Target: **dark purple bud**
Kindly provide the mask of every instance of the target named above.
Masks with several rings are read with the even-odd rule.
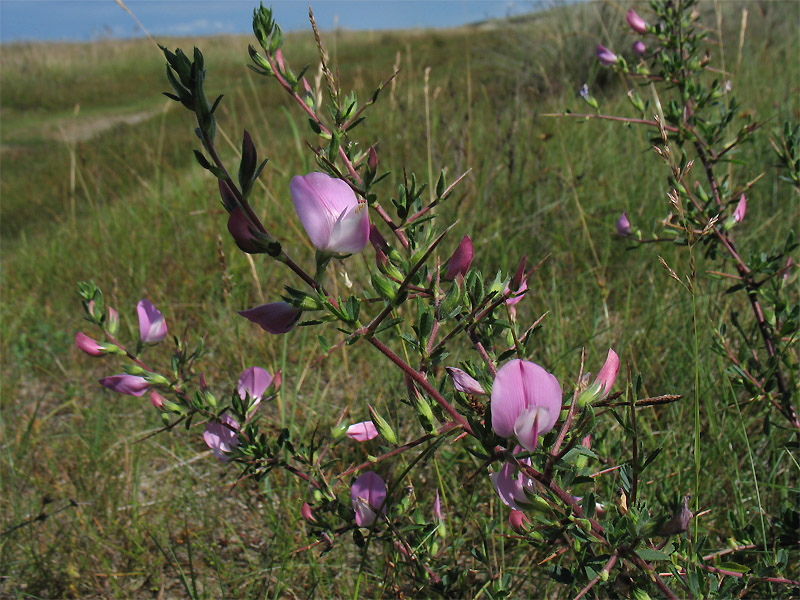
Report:
[[[230,213],[227,225],[228,230],[238,247],[244,252],[250,254],[257,254],[263,252],[263,247],[259,242],[258,238],[252,232],[249,221],[243,212],[241,208],[237,206]]]
[[[239,311],[239,314],[259,326],[266,331],[272,334],[281,334],[286,333],[295,327],[302,313],[301,310],[285,302],[281,301],[267,304],[243,311]]]
[[[453,281],[459,275],[465,275],[469,268],[473,259],[474,253],[473,244],[469,236],[465,235],[462,239],[455,251],[448,261],[448,265],[446,273],[444,277],[444,281]]]
[[[368,151],[368,168],[373,172],[377,170],[378,162],[378,157],[374,146],[371,146]]]
[[[226,182],[219,178],[218,182],[218,186],[223,205],[230,214],[239,204],[233,192]]]

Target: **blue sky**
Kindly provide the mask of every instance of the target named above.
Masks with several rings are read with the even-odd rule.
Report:
[[[332,29],[336,23],[341,28],[364,30],[377,29],[399,29],[417,27],[450,27],[491,18],[520,14],[533,10],[535,1],[475,0],[278,0],[264,5],[272,5],[278,22],[285,31],[301,30],[308,26],[307,11],[310,3],[314,11],[316,20],[322,29]],[[143,34],[131,17],[112,0],[0,0],[0,41],[7,42],[21,40],[65,40],[84,41],[105,37],[129,37]],[[252,11],[259,0],[126,0],[126,4],[153,36],[184,35],[202,35],[251,32]]]

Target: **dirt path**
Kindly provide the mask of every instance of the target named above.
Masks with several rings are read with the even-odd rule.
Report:
[[[105,131],[123,123],[133,125],[149,119],[160,113],[163,109],[150,110],[121,115],[92,116],[83,118],[65,119],[58,122],[48,131],[48,137],[71,143],[86,141]]]

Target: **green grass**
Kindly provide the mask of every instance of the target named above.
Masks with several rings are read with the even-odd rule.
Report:
[[[308,490],[280,472],[262,486],[232,485],[230,474],[206,453],[198,428],[141,440],[161,424],[148,402],[103,392],[95,380],[119,369],[78,353],[72,335],[83,328],[74,282],[93,278],[122,315],[122,339],[135,339],[135,303],[145,295],[164,311],[172,332],[206,337],[205,375],[219,398],[227,394],[241,369],[254,364],[285,372],[281,400],[262,409],[267,432],[288,426],[296,439],[330,428],[346,406],[353,420],[366,418],[366,401],[380,408],[407,440],[418,430],[398,401],[403,380],[392,373],[388,389],[370,347],[358,345],[317,365],[317,330],[303,329],[285,337],[264,336],[234,312],[277,297],[289,277],[279,264],[257,259],[258,286],[247,261],[228,238],[214,180],[194,163],[190,148],[197,147],[190,115],[159,95],[168,88],[161,55],[147,41],[4,46],[0,93],[2,158],[0,224],[2,246],[0,479],[3,532],[44,512],[51,515],[0,536],[0,597],[172,597],[184,595],[179,572],[194,572],[199,593],[208,597],[332,597],[398,595],[403,583],[400,569],[382,585],[382,565],[370,566],[359,583],[359,553],[345,536],[329,554],[293,551],[313,541],[304,535],[298,510]],[[724,284],[701,277],[719,264],[697,256],[700,277],[694,299],[665,273],[655,257],[659,253],[681,277],[690,271],[686,249],[664,246],[634,251],[611,235],[621,210],[644,229],[667,214],[666,170],[650,149],[646,132],[605,123],[543,118],[542,113],[584,109],[576,90],[587,81],[607,113],[626,114],[625,91],[633,86],[599,69],[592,53],[597,41],[627,47],[622,8],[613,3],[552,10],[519,22],[441,32],[341,33],[326,38],[344,84],[365,99],[401,58],[402,71],[393,91],[387,89],[356,136],[366,144],[378,139],[382,167],[404,166],[426,181],[428,143],[435,175],[444,166],[451,180],[469,167],[473,169],[440,217],[460,220],[441,252],[444,259],[465,232],[475,241],[476,262],[486,273],[512,269],[523,252],[534,262],[550,253],[519,310],[523,322],[548,311],[533,358],[567,382],[576,376],[582,347],[587,348],[587,369],[597,370],[610,345],[643,376],[646,394],[679,393],[684,401],[639,413],[645,445],[665,448],[646,486],[672,494],[692,493],[710,513],[702,518],[714,547],[725,547],[731,520],[747,527],[753,544],[764,545],[760,515],[798,495],[797,440],[764,420],[769,410],[743,397],[727,384],[724,362],[709,351],[714,322],[746,307],[736,295],[720,296]],[[252,133],[260,154],[271,158],[253,203],[269,229],[282,232],[289,252],[311,267],[311,252],[290,205],[289,177],[315,168],[302,144],[312,140],[303,120],[274,85],[246,70],[248,38],[167,40],[168,48],[199,46],[207,58],[209,94],[224,93],[219,125],[238,147],[242,128]],[[798,6],[791,3],[723,4],[724,60],[744,109],[775,127],[798,114]],[[797,196],[778,176],[765,134],[738,154],[733,185],[764,175],[751,192],[740,244],[761,249],[784,237],[799,219]],[[436,460],[448,513],[469,525],[482,513],[502,523],[508,515],[483,476],[463,484],[454,465],[473,459],[445,446]],[[533,567],[525,547],[496,535],[487,544],[496,566],[514,575],[518,597],[556,596],[557,587]],[[100,119],[146,111],[155,115],[137,124],[111,126],[86,139],[65,142],[58,128],[72,122],[86,129]],[[627,456],[630,443],[609,417],[593,444],[613,456]],[[284,51],[295,69],[315,59],[310,35],[290,35]],[[432,466],[409,480],[423,507],[437,484]],[[422,118],[424,69],[430,65],[431,139]],[[355,283],[365,276],[371,252],[343,265]],[[460,569],[479,568],[465,546],[451,548]],[[402,178],[398,169],[377,188],[388,199]],[[740,64],[738,45],[742,7],[750,12]],[[341,464],[363,460],[367,450],[354,448]],[[702,4],[704,23],[715,24],[713,4]],[[168,359],[168,348],[150,349],[147,360]],[[234,150],[220,140],[224,161],[234,163]],[[699,349],[696,387],[694,347]]]

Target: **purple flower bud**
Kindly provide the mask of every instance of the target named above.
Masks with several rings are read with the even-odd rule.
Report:
[[[473,259],[474,251],[473,244],[469,236],[465,235],[460,242],[454,253],[449,259],[446,273],[443,279],[446,281],[454,281],[458,275],[464,275],[468,270]]]
[[[150,395],[150,402],[155,408],[162,409],[164,401],[165,401],[164,397],[154,390],[151,390]]]
[[[596,48],[596,55],[598,59],[603,65],[607,66],[617,63],[618,57],[614,53],[607,48],[601,44],[598,44]]]
[[[167,325],[161,312],[147,299],[141,299],[137,305],[137,310],[139,322],[140,338],[143,343],[157,343],[163,340],[167,334]]]
[[[249,394],[254,406],[260,403],[264,393],[273,381],[273,379],[269,372],[262,368],[258,367],[249,367],[242,372],[237,383],[237,392],[243,401]]]
[[[378,513],[383,511],[383,506],[387,492],[385,483],[381,477],[374,472],[368,471],[359,476],[351,486],[350,495],[356,522],[359,527],[369,527],[375,523]]]
[[[294,328],[300,318],[302,311],[285,302],[281,301],[267,304],[243,311],[239,311],[240,315],[255,323],[268,332],[272,334],[281,334],[286,333]]]
[[[454,387],[460,392],[473,395],[485,395],[486,393],[478,381],[462,370],[454,367],[446,367],[446,370],[452,379]]]
[[[349,426],[345,433],[347,436],[359,442],[364,442],[373,439],[379,435],[377,429],[372,421],[366,421],[358,423]]]
[[[296,212],[305,230],[315,247],[320,251],[339,254],[352,254],[362,251],[369,239],[369,215],[366,203],[359,203],[352,189],[342,180],[333,178],[323,173],[315,172],[304,176],[294,176],[290,183],[290,189]]]
[[[389,252],[390,248],[384,237],[382,235],[376,225],[372,224],[371,223],[369,231],[369,241],[377,251],[381,251],[385,254]]]
[[[632,47],[635,54],[640,56],[644,54],[646,51],[646,47],[644,43],[640,40],[638,40],[634,42]]]
[[[629,221],[627,217],[626,212],[623,212],[618,219],[616,223],[616,227],[618,235],[626,237],[632,235],[632,230]]]
[[[533,451],[537,446],[539,436],[553,428],[560,415],[562,396],[560,385],[557,379],[540,366],[532,362],[516,359],[510,361],[498,370],[492,389],[491,400],[492,427],[499,437],[509,438],[514,437],[526,450]]]
[[[642,34],[647,33],[647,25],[643,18],[639,15],[632,9],[629,9],[626,14],[626,19],[632,30],[637,33]]]
[[[87,336],[81,332],[77,332],[75,338],[76,345],[80,350],[89,355],[94,357],[98,357],[102,356],[106,353],[102,345],[93,339]]]
[[[238,422],[230,416],[226,414],[221,417],[219,422],[211,422],[207,423],[203,435],[204,441],[211,450],[213,455],[221,461],[227,461],[229,458],[228,454],[234,450],[239,446],[239,441],[237,432],[239,428]]]
[[[136,396],[141,396],[151,388],[150,384],[142,377],[125,374],[120,374],[98,380],[101,385],[112,391],[119,393]]]
[[[733,217],[736,223],[742,222],[745,216],[747,205],[745,194],[742,194],[734,212]]]
[[[119,325],[119,319],[118,312],[113,308],[109,306],[108,311],[107,329],[113,336],[118,329]]]
[[[251,230],[249,221],[240,207],[237,206],[233,209],[228,218],[227,227],[230,234],[239,248],[244,252],[250,254],[257,254],[263,252],[263,247],[259,242],[258,238]]]

